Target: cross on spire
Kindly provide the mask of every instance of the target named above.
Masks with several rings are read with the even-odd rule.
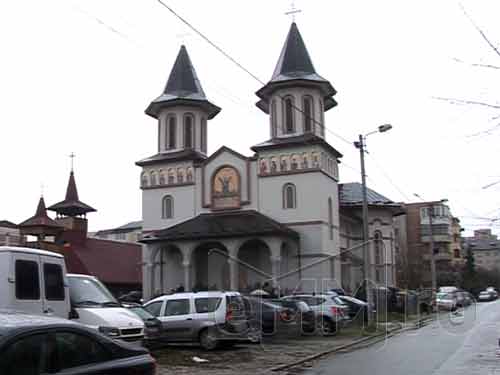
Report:
[[[186,44],[186,38],[192,36],[190,35],[193,35],[188,32],[180,32],[176,34],[176,38],[181,41],[181,44],[184,45]]]
[[[41,194],[42,198],[44,194],[44,187],[45,187],[43,182],[41,182],[40,187]]]
[[[291,8],[289,11],[285,12],[285,15],[290,16],[292,16],[292,22],[295,22],[296,13],[297,14],[302,12],[302,10],[296,8],[295,5],[295,1],[293,0],[291,2]]]
[[[71,170],[73,173],[74,167],[74,158],[77,156],[72,152],[69,156],[71,159]]]

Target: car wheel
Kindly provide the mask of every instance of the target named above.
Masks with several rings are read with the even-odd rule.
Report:
[[[212,329],[206,328],[200,333],[199,338],[200,346],[205,350],[213,350],[218,347],[218,342],[215,333]]]
[[[329,318],[323,316],[319,316],[316,323],[316,328],[318,333],[323,336],[327,336],[332,335],[336,333],[336,324],[332,322]]]

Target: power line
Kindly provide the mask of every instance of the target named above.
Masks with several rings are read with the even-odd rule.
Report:
[[[410,201],[410,199],[408,195],[401,189],[385,171],[377,161],[371,153],[367,153],[370,157],[372,161],[382,174],[385,178],[402,196],[406,201]]]

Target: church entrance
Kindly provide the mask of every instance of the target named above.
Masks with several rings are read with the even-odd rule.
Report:
[[[184,276],[182,264],[182,254],[179,248],[170,244],[169,246],[159,249],[157,252],[153,262],[154,266],[153,272],[154,274],[153,281],[154,279],[154,291],[155,295],[160,295],[169,292],[169,288],[177,287],[183,284],[184,280]]]
[[[194,280],[193,281],[193,290],[229,290],[230,288],[229,267],[227,254],[228,252],[224,245],[218,242],[210,242],[201,244],[193,251],[192,258]]]
[[[265,282],[272,283],[271,251],[265,242],[261,240],[255,239],[246,242],[239,248],[238,255],[238,285],[240,291],[247,292],[257,289],[261,289]]]

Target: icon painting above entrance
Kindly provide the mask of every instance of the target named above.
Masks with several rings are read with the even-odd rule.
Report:
[[[234,167],[229,166],[225,166],[218,169],[213,175],[211,188],[212,192],[212,209],[218,210],[225,209],[235,209],[240,208],[241,202],[241,187],[240,176],[238,172]]]

